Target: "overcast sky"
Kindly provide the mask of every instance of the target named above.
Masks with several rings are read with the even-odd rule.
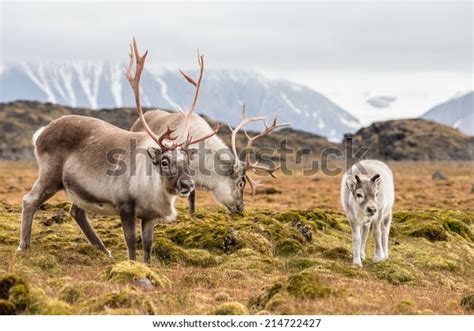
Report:
[[[150,3],[146,4],[126,3],[92,3],[70,4],[51,3],[29,4],[1,3],[1,61],[52,59],[109,60],[127,61],[127,43],[134,34],[142,47],[150,50],[149,63],[155,68],[195,68],[195,50],[199,47],[206,57],[207,68],[237,68],[255,70],[270,77],[288,79],[308,85],[325,94],[358,117],[397,117],[418,115],[434,104],[455,94],[472,90],[473,46],[473,11],[471,2],[457,3],[424,2],[420,3],[330,3],[242,3],[238,4],[224,3]],[[387,108],[371,107],[366,99],[386,94],[397,99]]]

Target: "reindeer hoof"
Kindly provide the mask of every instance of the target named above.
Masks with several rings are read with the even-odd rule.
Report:
[[[25,245],[21,245],[21,244],[17,247],[16,252],[20,252],[25,251],[30,248],[28,247],[30,246]]]
[[[381,262],[385,260],[385,257],[383,256],[374,256],[374,261],[377,262]]]

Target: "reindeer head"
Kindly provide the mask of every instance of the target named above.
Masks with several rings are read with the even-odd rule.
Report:
[[[377,194],[380,188],[382,181],[380,174],[376,174],[372,176],[360,175],[355,175],[349,176],[346,182],[347,187],[353,196],[357,206],[366,216],[373,216],[377,211]]]
[[[192,105],[189,111],[183,114],[184,118],[184,140],[181,144],[174,141],[178,138],[171,135],[175,130],[168,127],[166,131],[162,135],[158,136],[153,132],[147,123],[141,107],[139,85],[140,78],[148,51],[142,56],[139,55],[137,44],[134,37],[129,53],[130,61],[125,74],[131,85],[135,98],[136,108],[145,131],[157,144],[158,148],[154,147],[150,147],[146,150],[148,155],[164,180],[164,188],[168,193],[186,197],[194,190],[195,186],[190,174],[189,167],[190,162],[197,151],[188,147],[189,146],[204,140],[216,134],[219,128],[207,134],[195,139],[190,136],[189,131],[189,121],[194,111],[198,96],[204,68],[204,58],[198,54],[198,60],[200,67],[200,75],[197,81],[182,72],[185,78],[197,88],[194,96]],[[134,76],[131,74],[134,58],[136,58],[136,71]]]
[[[247,117],[245,103],[242,108],[243,121],[234,128],[230,128],[232,135],[232,149],[234,156],[231,162],[227,161],[228,165],[228,170],[225,177],[217,183],[217,187],[214,190],[214,194],[219,202],[223,204],[233,213],[241,213],[244,209],[244,205],[243,196],[245,187],[248,182],[251,188],[251,194],[254,195],[259,182],[255,181],[249,176],[249,172],[263,171],[268,173],[275,178],[274,172],[280,167],[271,168],[252,162],[250,156],[252,147],[255,140],[270,133],[277,128],[288,126],[288,124],[277,124],[277,116],[270,127],[265,123],[265,117]],[[265,129],[257,135],[250,137],[244,129],[246,135],[248,140],[246,150],[245,161],[240,161],[237,151],[236,138],[238,131],[242,129],[250,122],[264,121]]]
[[[147,150],[148,155],[151,159],[156,168],[156,169],[163,179],[165,189],[169,194],[178,195],[181,197],[187,197],[195,188],[195,184],[190,175],[189,164],[198,150],[194,149],[185,149],[165,150],[153,147],[149,147]]]

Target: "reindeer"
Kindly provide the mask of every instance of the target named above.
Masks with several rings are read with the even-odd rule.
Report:
[[[188,146],[215,135],[214,130],[193,140],[188,131],[184,132],[185,142],[177,143],[177,136],[172,136],[174,130],[167,128],[155,134],[148,126],[141,107],[139,84],[147,53],[140,57],[135,39],[133,39],[133,48],[130,44],[130,62],[125,74],[131,85],[135,98],[137,112],[145,130],[144,132],[131,132],[123,130],[101,120],[82,116],[64,116],[53,121],[36,133],[33,138],[36,158],[39,166],[39,175],[30,192],[23,197],[21,236],[18,251],[30,249],[32,220],[38,207],[60,190],[64,190],[72,203],[70,213],[82,230],[91,244],[107,254],[110,254],[89,223],[87,211],[103,214],[116,214],[120,216],[130,260],[136,260],[136,245],[135,226],[136,218],[141,218],[142,237],[145,263],[150,263],[154,224],[157,219],[169,222],[175,220],[177,214],[174,206],[177,195],[187,197],[194,189],[194,183],[189,174],[189,163],[196,151]],[[119,164],[129,167],[136,162],[135,173],[118,174],[114,172]],[[120,163],[110,162],[110,151],[120,150]],[[132,71],[134,56],[136,60],[136,72],[133,78]],[[132,142],[136,143],[138,153],[133,150]],[[193,114],[186,114],[186,120]]]
[[[251,187],[252,196],[256,191],[259,182],[253,180],[249,175],[249,171],[261,171],[269,173],[273,177],[279,167],[271,168],[251,162],[249,153],[255,140],[274,131],[275,129],[288,126],[290,124],[277,124],[277,116],[269,127],[266,123],[264,117],[247,117],[246,112],[245,103],[242,108],[243,119],[233,130],[231,127],[232,137],[232,150],[216,135],[205,141],[199,146],[192,146],[198,150],[199,156],[189,164],[193,174],[193,179],[197,187],[204,188],[212,192],[216,200],[221,203],[232,213],[242,213],[244,209],[243,193],[247,182]],[[189,125],[188,129],[191,134],[198,135],[207,134],[212,130],[208,123],[198,115],[193,112],[195,107],[204,71],[204,57],[198,54],[199,76],[196,80],[180,70],[180,72],[189,83],[196,87],[196,94],[193,101],[189,118],[185,123]],[[158,132],[167,126],[179,128],[183,115],[182,111],[173,113],[162,110],[155,110],[145,113],[145,117],[153,131]],[[238,131],[244,128],[248,123],[263,121],[265,128],[262,132],[251,138],[245,131],[248,139],[245,161],[241,162],[238,155],[236,144],[236,139]],[[189,211],[191,215],[195,212],[195,190],[189,196]],[[130,130],[134,132],[139,132],[144,130],[142,121],[136,121]],[[183,125],[181,129],[185,129]]]
[[[368,235],[371,225],[373,228],[373,233],[375,245],[375,254],[374,259],[376,262],[388,259],[389,255],[388,244],[390,227],[392,220],[392,213],[395,196],[393,177],[392,171],[385,163],[375,160],[362,160],[351,167],[343,177],[341,183],[341,202],[344,210],[348,217],[352,230],[353,256],[353,265],[362,266],[362,261],[365,257],[365,249]]]

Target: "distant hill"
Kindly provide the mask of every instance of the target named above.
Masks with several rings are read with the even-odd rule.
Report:
[[[252,71],[230,70],[206,70],[197,110],[211,118],[235,125],[240,121],[240,108],[244,101],[252,114],[269,116],[280,110],[281,121],[292,123],[293,128],[310,132],[340,141],[345,133],[352,133],[362,125],[358,120],[322,94],[306,86],[283,80],[272,80]],[[0,74],[0,102],[12,102],[18,100],[38,101],[91,109],[133,107],[134,102],[131,90],[122,72],[126,64],[106,62],[55,61],[44,61],[31,63],[16,63],[6,64]],[[177,106],[184,108],[189,106],[193,93],[193,89],[176,70],[165,70],[157,75],[145,69],[141,80],[143,105],[176,110]]]
[[[457,130],[441,124],[421,119],[409,119],[374,123],[369,127],[361,129],[352,135],[354,149],[361,147],[370,147],[367,157],[385,160],[470,160],[474,159],[474,137],[469,137]],[[123,129],[129,129],[137,118],[135,109],[131,108],[104,109],[99,111],[83,108],[74,108],[45,103],[25,101],[19,101],[11,103],[0,104],[0,159],[16,160],[33,158],[33,151],[31,141],[32,134],[39,128],[46,125],[52,120],[64,115],[74,114],[94,117],[102,119]],[[298,148],[302,148],[310,150],[313,156],[319,156],[322,151],[328,148],[336,148],[343,152],[346,150],[344,145],[328,141],[325,137],[292,128],[284,128],[255,142],[257,147],[279,148],[282,141],[286,140],[286,146],[294,151]],[[227,125],[222,125],[219,136],[230,146],[230,131]],[[237,138],[238,148],[244,148],[247,140],[244,134],[240,133]],[[215,122],[207,116],[203,116],[212,126]]]
[[[432,121],[421,119],[408,119],[406,120],[396,120],[374,123],[368,127],[361,129],[352,135],[354,150],[363,147],[370,147],[366,157],[384,160],[470,160],[474,159],[474,137],[467,136],[458,130]]]
[[[0,104],[0,159],[17,160],[34,158],[31,138],[34,132],[39,128],[46,125],[51,121],[62,116],[71,114],[89,116],[99,118],[119,127],[128,130],[138,117],[134,108],[103,109],[98,111],[84,108],[74,108],[51,104],[27,101],[19,101],[11,103]],[[286,139],[289,148],[300,147],[310,149],[313,153],[318,154],[326,147],[338,147],[338,144],[329,142],[326,138],[313,134],[289,128],[285,128],[275,132],[256,141],[255,145],[274,148],[278,148],[280,141]],[[227,125],[222,125],[218,135],[230,146],[230,131]],[[238,148],[244,148],[246,143],[246,137],[241,131],[237,137]],[[212,125],[216,122],[204,116],[203,117]]]
[[[464,95],[447,101],[431,109],[421,116],[422,118],[435,121],[458,129],[462,132],[470,136],[474,136],[474,92],[471,92]]]

